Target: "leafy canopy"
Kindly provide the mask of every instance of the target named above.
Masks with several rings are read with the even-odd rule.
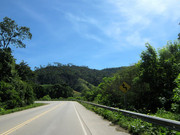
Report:
[[[21,48],[25,48],[26,46],[24,42],[23,44],[23,40],[27,39],[31,39],[32,38],[32,34],[30,32],[30,28],[23,26],[18,26],[15,22],[15,21],[7,17],[4,17],[2,22],[0,22],[0,48],[3,48],[4,49],[9,47],[9,45],[13,45],[18,48],[18,47]]]

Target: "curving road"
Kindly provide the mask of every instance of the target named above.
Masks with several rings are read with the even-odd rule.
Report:
[[[110,126],[110,122],[106,121],[96,114],[95,113],[88,110],[80,104],[78,102],[70,101],[51,101],[43,103],[50,103],[47,105],[31,109],[6,115],[0,116],[0,135],[128,135],[128,134],[118,129],[118,131],[117,132],[117,127],[113,126]]]

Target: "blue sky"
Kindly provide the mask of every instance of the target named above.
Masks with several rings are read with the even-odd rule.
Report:
[[[177,39],[177,36],[180,31],[180,26],[178,25],[180,21],[180,0],[0,0],[0,22],[6,16],[16,21],[17,25],[30,27],[33,36],[31,40],[26,40],[25,42],[27,46],[25,49],[17,48],[19,49],[13,48],[13,53],[18,63],[24,60],[33,70],[35,66],[46,65],[49,63],[58,62],[64,64],[70,63],[81,66],[87,66],[94,69],[100,69],[113,67],[128,66],[138,62],[141,53],[145,48],[145,43],[148,42],[157,49],[163,47],[169,40],[173,41]]]

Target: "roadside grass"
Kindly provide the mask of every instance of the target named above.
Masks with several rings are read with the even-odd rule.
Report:
[[[11,113],[20,111],[28,109],[37,107],[42,106],[47,104],[44,103],[35,103],[27,106],[14,108],[15,109],[8,109],[6,110],[2,108],[0,108],[0,115],[3,115]]]
[[[156,125],[151,123],[145,122],[139,119],[136,119],[122,115],[122,113],[116,112],[115,112],[101,108],[90,105],[89,104],[81,103],[84,106],[88,109],[93,111],[98,114],[102,116],[103,118],[108,120],[115,124],[120,126],[125,129],[129,131],[129,133],[133,134],[134,135],[180,135],[180,132],[174,131],[175,130],[170,130],[164,127]],[[180,116],[179,114],[167,113],[167,111],[164,111],[160,110],[153,116],[156,116],[171,119],[175,120],[179,120]]]
[[[180,121],[180,114],[177,113],[174,113],[167,111],[163,109],[158,109],[158,111],[154,114],[154,116],[161,117],[161,118],[166,118],[166,119],[177,120],[177,121]],[[152,115],[153,115],[153,114]]]

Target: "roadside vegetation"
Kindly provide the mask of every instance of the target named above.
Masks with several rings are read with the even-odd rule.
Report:
[[[179,103],[180,99],[180,91],[179,93],[180,85],[180,41],[175,41],[174,43],[170,42],[164,47],[156,51],[150,44],[146,44],[147,50],[143,51],[140,56],[141,56],[141,60],[133,66],[126,67],[118,72],[112,77],[105,77],[101,83],[95,88],[90,91],[86,91],[84,94],[85,99],[109,106],[116,107],[124,109],[146,113],[150,112],[155,113],[158,108],[163,108],[168,111],[172,111],[178,113],[180,113]],[[124,83],[122,82],[127,82],[131,87],[131,89],[125,93],[122,92],[119,87]]]
[[[35,104],[28,105],[24,107],[19,107],[12,109],[6,109],[0,108],[0,115],[3,115],[15,112],[22,111],[28,109],[37,107],[42,106],[47,104],[44,103],[33,103]]]
[[[137,63],[131,66],[126,67],[118,72],[112,77],[105,77],[101,83],[94,89],[90,91],[86,91],[84,94],[84,98],[89,101],[105,105],[122,109],[129,110],[146,114],[150,114],[156,116],[175,120],[180,121],[180,43],[178,40],[174,42],[168,42],[166,46],[156,51],[150,44],[146,44],[147,49],[141,53],[141,60]],[[117,124],[127,129],[134,134],[175,134],[179,135],[180,132],[171,131],[171,130],[144,122],[140,120],[125,117],[120,114],[99,108],[93,107],[91,106],[90,108],[97,113],[101,115],[105,118],[112,121]],[[132,87],[127,93],[123,93],[119,87],[124,83],[122,82],[126,82]]]
[[[176,120],[180,121],[179,117],[180,111],[180,33],[178,39],[173,42],[169,41],[163,48],[156,49],[148,43],[145,44],[146,48],[140,55],[140,60],[136,63],[130,66],[124,67],[103,69],[101,70],[91,69],[85,66],[78,66],[71,64],[64,65],[57,62],[44,66],[36,67],[33,72],[26,62],[17,63],[12,53],[12,46],[19,48],[25,48],[24,40],[33,38],[29,28],[24,26],[18,26],[15,21],[7,17],[5,17],[1,23],[0,21],[0,114],[5,114],[6,110],[12,112],[22,107],[33,106],[34,100],[50,100],[79,99],[93,102],[109,106],[157,116]],[[152,134],[160,133],[165,134],[174,134],[174,131],[169,131],[161,127],[157,127],[154,125],[150,125],[139,120],[134,120],[122,116],[118,114],[97,108],[89,107],[93,110],[102,115],[106,118],[124,127],[134,134],[144,134],[152,132]],[[128,83],[131,87],[130,90],[124,93],[119,88],[124,82]],[[129,124],[126,119],[132,121]]]
[[[115,112],[101,108],[90,105],[89,104],[81,103],[83,105],[88,109],[95,112],[96,113],[100,115],[105,119],[109,120],[110,121],[114,124],[118,125],[127,130],[134,135],[180,135],[180,132],[175,131],[167,129],[167,128],[160,126],[155,125],[147,122],[145,122],[139,119],[135,119],[127,116],[125,116],[121,113],[117,112]],[[174,120],[180,120],[180,114],[174,114],[170,112],[165,111],[161,109],[160,109],[156,112],[158,113],[153,114],[153,116],[161,117]]]

